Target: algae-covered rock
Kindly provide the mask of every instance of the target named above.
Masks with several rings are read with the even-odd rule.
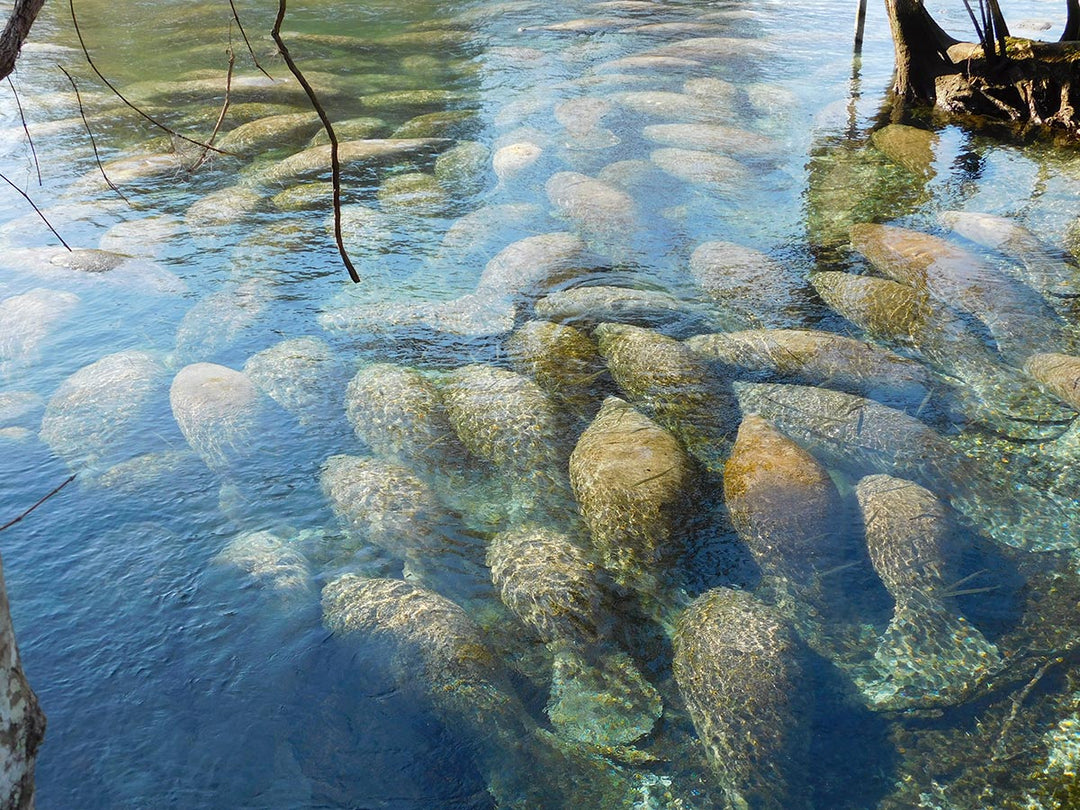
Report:
[[[950,558],[955,558],[955,550],[950,548],[951,529],[946,508],[930,491],[910,481],[884,475],[864,477],[855,489],[863,515],[868,549],[873,565],[895,601],[894,615],[881,638],[874,659],[874,676],[859,685],[874,708],[889,709],[950,705],[968,698],[977,685],[1004,665],[996,647],[950,605],[946,573]]]
[[[66,379],[49,400],[41,425],[40,438],[75,470],[114,463],[138,454],[138,437],[156,397],[165,393],[165,370],[160,360],[150,352],[130,350],[108,355],[84,367]]]
[[[622,324],[601,324],[595,331],[601,353],[607,361],[611,375],[620,389],[658,422],[677,436],[689,452],[711,471],[720,473],[738,423],[738,415],[734,400],[724,380],[710,370],[707,363],[678,341],[648,329]]]
[[[781,382],[793,382],[838,389],[872,398],[896,407],[921,406],[931,391],[932,379],[923,366],[914,361],[868,343],[833,333],[814,330],[795,330],[773,329],[699,335],[686,341],[686,345],[705,359],[731,369],[735,373]]]
[[[804,309],[805,283],[783,265],[760,251],[728,242],[707,242],[698,246],[690,258],[690,269],[694,279],[706,297],[731,314],[745,327],[788,327],[796,325],[801,319],[800,310]]]
[[[724,498],[732,523],[762,569],[791,581],[797,589],[807,589],[817,575],[844,562],[842,508],[839,493],[824,467],[809,453],[777,430],[759,415],[748,414],[743,417],[731,455],[724,468]]]
[[[506,343],[506,351],[514,371],[531,377],[559,405],[569,413],[590,421],[598,408],[606,377],[604,363],[593,341],[574,327],[545,321],[528,321],[512,333]]]
[[[1032,354],[1042,351],[1066,351],[1070,343],[1058,318],[1039,295],[962,249],[938,237],[899,227],[871,224],[857,224],[851,230],[852,245],[886,276],[925,292],[931,297],[975,316],[987,326],[1005,360],[1018,367]]]
[[[804,680],[798,640],[777,611],[745,592],[716,587],[696,599],[680,619],[674,640],[674,675],[714,772],[733,806],[778,810],[807,806],[806,782],[810,741],[808,717],[811,698]]]
[[[441,472],[452,476],[465,459],[467,453],[455,433],[435,385],[418,370],[387,363],[377,363],[362,368],[349,383],[345,399],[346,414],[358,437],[367,443],[378,456],[398,459],[424,473]]]
[[[604,639],[607,620],[604,611],[605,596],[598,583],[599,568],[588,553],[567,534],[536,524],[525,524],[493,536],[486,557],[503,602],[548,645],[554,657],[551,693],[547,707],[548,716],[559,733],[572,739],[599,745],[617,745],[634,741],[650,731],[663,708],[658,694],[635,667],[629,656]]]
[[[572,324],[589,330],[602,323],[622,323],[654,329],[662,334],[680,338],[720,326],[720,320],[715,313],[699,304],[682,300],[661,291],[603,285],[581,286],[553,292],[536,302],[533,312],[549,320]]]
[[[656,593],[658,580],[681,549],[682,535],[695,486],[695,473],[690,459],[673,435],[620,398],[608,397],[588,429],[582,434],[569,460],[570,479],[576,499],[600,560],[618,584],[649,594]]]

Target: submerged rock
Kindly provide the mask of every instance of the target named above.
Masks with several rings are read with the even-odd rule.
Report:
[[[652,596],[658,592],[658,585],[669,565],[679,555],[696,478],[691,461],[674,436],[621,399],[608,397],[588,429],[582,434],[569,460],[570,481],[599,559],[618,584]]]
[[[811,330],[773,329],[699,335],[686,341],[686,345],[702,357],[738,373],[779,382],[793,382],[832,388],[873,398],[895,407],[919,407],[928,398],[932,385],[931,377],[919,363],[882,348],[834,333]]]
[[[895,601],[894,614],[875,651],[873,667],[876,677],[859,684],[871,705],[879,709],[892,709],[951,705],[965,700],[980,682],[1004,666],[997,648],[950,606],[945,574],[950,555],[950,527],[946,507],[928,490],[912,482],[886,475],[864,477],[855,489],[863,515],[868,549],[875,568]]]
[[[709,369],[708,364],[680,342],[651,330],[622,324],[601,324],[595,331],[601,353],[607,361],[612,376],[619,388],[658,422],[677,436],[689,452],[712,472],[721,473],[738,421],[737,407],[725,381]]]
[[[808,807],[806,780],[809,764],[809,693],[803,679],[799,642],[777,611],[744,592],[718,587],[697,598],[680,618],[674,641],[674,674],[709,761],[732,806],[779,810]]]
[[[600,745],[628,744],[650,732],[663,707],[657,692],[644,678],[627,655],[605,638],[604,594],[598,584],[598,567],[583,548],[577,545],[569,535],[535,524],[526,524],[493,536],[486,558],[503,602],[519,619],[534,630],[554,655],[554,671],[547,713],[558,732],[574,740]]]

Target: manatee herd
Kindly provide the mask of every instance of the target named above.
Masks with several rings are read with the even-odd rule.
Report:
[[[97,248],[11,254],[33,284],[0,300],[0,439],[41,441],[97,498],[121,498],[202,475],[232,536],[210,558],[294,618],[318,611],[327,645],[347,651],[358,668],[375,656],[398,688],[462,741],[494,804],[510,808],[805,808],[826,806],[829,781],[858,782],[836,754],[817,772],[828,724],[839,715],[903,733],[1010,699],[1003,739],[1046,670],[1076,653],[1080,485],[1070,472],[1080,450],[1080,266],[1010,219],[964,211],[941,212],[939,232],[881,222],[854,222],[842,260],[806,261],[752,239],[738,244],[722,215],[741,216],[755,183],[789,183],[767,111],[777,94],[728,82],[714,65],[758,64],[772,49],[765,40],[724,34],[741,19],[731,9],[663,15],[652,1],[593,2],[589,16],[515,30],[537,46],[584,37],[577,47],[490,46],[484,68],[460,58],[453,71],[536,70],[546,83],[491,111],[469,108],[467,93],[412,84],[447,67],[428,49],[469,47],[469,11],[378,46],[420,48],[394,72],[370,74],[352,117],[338,122],[342,169],[370,186],[343,209],[342,231],[372,284],[304,307],[302,329],[285,331],[269,315],[301,285],[302,271],[278,270],[273,284],[231,273],[179,317],[166,351],[121,348],[71,370],[47,395],[7,387],[58,343],[97,279],[141,278],[156,295],[184,287],[151,260]],[[291,83],[249,76],[236,86],[245,119],[217,142],[231,160],[247,161],[229,185],[188,205],[181,222],[200,246],[244,217],[308,211],[326,198],[331,149]],[[178,166],[172,155],[131,155],[106,167],[125,188],[152,182]],[[142,81],[129,89],[147,104],[206,91],[195,77],[167,86]],[[904,154],[896,129],[872,142],[901,166],[925,174],[927,161]],[[237,249],[247,262],[271,236],[291,246],[290,222],[277,222]],[[1006,608],[996,603],[995,565],[1025,580]],[[354,48],[350,37],[295,34],[311,48]],[[316,74],[316,85],[341,103],[351,92],[332,74]],[[50,267],[78,280],[70,292],[38,284]],[[1009,272],[959,238],[1010,258]],[[491,116],[492,138],[476,134],[481,117]],[[1062,604],[1060,622],[1038,612]]]

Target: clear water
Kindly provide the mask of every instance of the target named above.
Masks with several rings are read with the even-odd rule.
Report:
[[[870,8],[862,59],[852,63],[852,4],[670,3],[642,6],[521,3],[294,3],[284,34],[295,58],[326,87],[331,118],[380,117],[382,138],[416,115],[454,108],[476,113],[450,136],[495,148],[527,140],[545,146],[537,166],[502,181],[489,169],[430,210],[395,208],[378,190],[393,175],[433,170],[435,153],[347,173],[343,199],[384,212],[381,226],[346,237],[363,282],[353,286],[337,258],[323,203],[280,211],[270,200],[284,185],[259,186],[252,178],[305,143],[272,144],[246,160],[214,155],[191,173],[192,152],[173,170],[121,184],[127,202],[103,187],[61,63],[77,78],[102,161],[169,152],[175,142],[121,105],[95,80],[81,56],[66,5],[48,4],[13,78],[37,150],[34,164],[10,87],[0,93],[0,170],[32,197],[67,243],[145,257],[127,276],[68,272],[24,251],[58,244],[19,194],[0,192],[0,301],[43,287],[76,294],[78,301],[29,351],[0,366],[0,392],[30,392],[45,403],[69,375],[109,354],[128,349],[153,351],[167,369],[138,418],[126,423],[108,446],[113,462],[187,446],[169,407],[168,382],[185,363],[205,361],[240,369],[251,355],[290,337],[316,336],[330,344],[342,369],[319,421],[260,434],[238,506],[215,473],[191,459],[128,488],[95,486],[88,471],[0,538],[6,580],[25,668],[50,721],[37,772],[38,808],[476,808],[492,806],[477,728],[448,727],[399,677],[390,650],[333,636],[322,624],[317,589],[344,572],[401,576],[401,564],[371,548],[350,546],[318,484],[318,465],[333,454],[367,454],[339,407],[344,383],[367,361],[398,362],[434,371],[500,358],[500,346],[414,327],[341,329],[342,312],[449,300],[474,289],[487,257],[525,235],[575,227],[551,218],[543,182],[561,169],[594,174],[615,161],[649,158],[641,125],[665,120],[617,110],[602,121],[618,142],[600,149],[570,149],[553,109],[562,101],[630,89],[679,90],[688,77],[720,77],[739,88],[729,123],[775,140],[778,152],[726,193],[669,179],[638,190],[639,234],[597,247],[616,256],[612,279],[693,300],[699,294],[685,269],[691,251],[703,241],[726,240],[767,252],[796,272],[861,267],[825,224],[858,202],[855,217],[938,231],[937,212],[956,208],[1007,215],[1059,247],[1077,215],[1080,169],[1073,148],[1011,144],[941,124],[932,175],[924,181],[878,166],[880,189],[854,186],[829,196],[814,180],[863,144],[885,101],[893,52],[882,8]],[[875,714],[858,706],[838,669],[822,662],[816,675],[810,792],[819,807],[990,806],[1005,799],[972,799],[993,774],[1010,801],[1024,794],[1023,775],[1044,788],[1050,744],[1068,751],[1073,635],[1042,629],[1009,678],[972,705],[914,715]],[[230,42],[238,78],[258,76],[225,4],[82,2],[76,6],[85,39],[103,73],[163,122],[198,140],[209,136],[221,107]],[[639,806],[718,806],[718,792],[671,679],[669,646],[643,631],[626,639],[670,704],[662,724],[638,746],[651,760],[610,767],[638,786]],[[958,571],[977,575],[960,605],[990,637],[1016,635],[1023,577],[1059,566],[1061,553],[1018,563],[983,537],[973,539]],[[67,463],[38,438],[41,405],[0,425],[0,523],[16,515],[71,474]],[[760,47],[688,72],[666,69],[593,85],[597,65],[696,34],[626,32],[630,23],[710,23],[712,35],[749,38]],[[691,595],[717,585],[755,586],[713,494],[702,502],[678,577]],[[307,598],[286,599],[217,556],[239,534],[271,528],[308,556],[314,577]],[[544,726],[544,647],[507,622],[488,595],[470,604],[511,666],[526,714]],[[1019,469],[1055,479],[1071,461],[1042,462],[1042,446],[1001,441],[975,428],[953,423],[949,440],[980,458],[979,475],[1007,488]],[[457,218],[498,202],[537,204],[537,216],[493,234],[483,250],[460,260],[439,247]],[[455,494],[468,538],[505,527],[506,492],[497,481]],[[206,195],[239,185],[259,191],[255,209],[201,227],[189,212]],[[267,36],[275,8],[237,4],[256,57],[276,77],[286,73]],[[869,639],[887,623],[889,602],[878,583],[850,583]],[[452,90],[453,98],[377,109],[361,98],[390,90]],[[1030,1],[1008,11],[1021,27],[1063,26],[1063,6]],[[541,28],[572,19],[623,16],[625,24],[569,33]],[[947,29],[967,37],[962,4],[939,2],[929,9]],[[256,114],[238,87],[223,132]],[[150,93],[149,83],[206,79],[205,85]],[[1018,767],[986,756],[996,746],[1021,759]],[[306,109],[293,94],[267,113]],[[818,310],[822,327],[853,330]],[[551,807],[566,801],[552,776]],[[1061,608],[1066,623],[1076,609],[1064,596]],[[1040,671],[1041,654],[1062,662]]]

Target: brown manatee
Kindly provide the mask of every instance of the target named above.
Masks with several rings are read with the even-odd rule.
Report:
[[[716,776],[727,793],[730,806],[780,810],[809,807],[805,783],[809,759],[809,691],[804,683],[799,641],[778,611],[745,592],[716,587],[697,598],[680,618],[674,640],[673,669],[678,686]]]

